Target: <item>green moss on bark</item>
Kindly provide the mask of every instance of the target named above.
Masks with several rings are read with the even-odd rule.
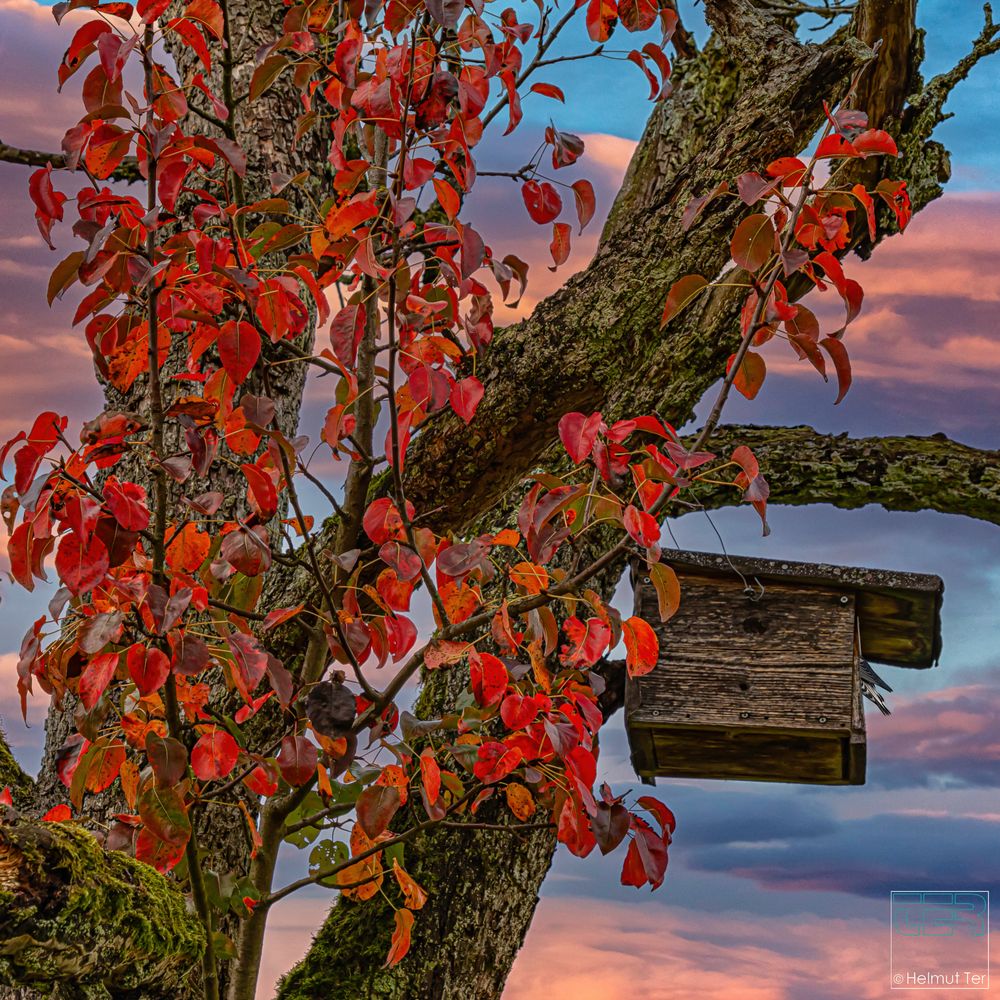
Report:
[[[176,997],[188,991],[198,976],[205,942],[204,930],[175,886],[152,868],[121,853],[104,851],[90,833],[77,825],[15,821],[0,828],[0,888],[5,896],[0,919],[0,982],[19,985],[73,983],[75,987],[113,996],[131,993],[151,997]]]

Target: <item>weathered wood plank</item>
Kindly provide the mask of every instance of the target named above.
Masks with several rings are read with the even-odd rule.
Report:
[[[745,594],[743,584],[732,572],[727,578],[681,574],[681,603],[678,612],[667,623],[659,623],[655,591],[640,577],[637,589],[638,614],[652,623],[660,638],[661,658],[666,661],[729,663],[738,664],[749,660],[759,665],[792,665],[848,663],[852,660],[855,630],[854,593],[797,584],[767,582],[763,594],[755,600]]]
[[[736,570],[752,581],[755,577],[766,587],[773,583],[818,586],[855,593],[865,656],[873,661],[899,666],[928,668],[937,661],[941,648],[940,615],[944,586],[940,577],[934,575],[781,560],[721,556],[717,554],[677,550],[664,552],[664,559],[672,565],[684,582],[686,577],[736,579]]]
[[[864,776],[863,745],[853,744],[848,736],[815,738],[806,734],[724,730],[720,728],[692,728],[676,726],[664,729],[636,729],[632,739],[643,744],[654,763],[653,775],[683,778],[704,778],[826,784],[862,783]]]
[[[819,733],[852,732],[855,691],[852,662],[824,665],[768,666],[754,663],[750,657],[741,664],[698,663],[662,663],[650,673],[635,681],[636,693],[628,714],[629,724],[675,724],[811,730]]]

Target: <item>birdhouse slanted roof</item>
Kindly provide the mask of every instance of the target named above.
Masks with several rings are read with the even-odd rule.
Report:
[[[666,550],[662,557],[680,576],[733,577],[737,570],[751,585],[756,581],[764,587],[775,583],[812,585],[854,592],[861,645],[865,658],[877,662],[900,667],[927,668],[936,664],[941,650],[941,632],[940,613],[944,588],[943,580],[935,575],[866,568],[747,557],[730,557],[703,552]]]

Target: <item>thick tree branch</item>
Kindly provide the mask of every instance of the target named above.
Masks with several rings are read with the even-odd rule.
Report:
[[[187,909],[184,897],[169,881],[151,868],[119,852],[105,852],[91,834],[74,824],[32,822],[18,818],[13,810],[4,811],[0,828],[0,983],[50,989],[57,984],[73,983],[82,996],[85,987],[102,987],[114,996],[141,990],[144,997],[165,999],[181,995],[198,973],[205,940],[202,925]]]
[[[62,153],[51,153],[12,146],[0,141],[0,161],[31,167],[44,167],[51,163],[54,169],[69,169],[66,155]],[[136,158],[127,156],[111,175],[111,179],[128,182],[136,182],[141,179]]]
[[[771,488],[769,503],[794,505],[826,503],[848,510],[874,503],[893,511],[929,510],[966,516],[1000,525],[1000,452],[980,450],[953,441],[942,434],[930,436],[852,438],[846,435],[823,435],[806,426],[787,427],[725,426],[716,430],[711,446],[722,454],[741,443],[753,448]],[[740,496],[736,489],[717,488],[701,498],[707,508],[739,504]]]

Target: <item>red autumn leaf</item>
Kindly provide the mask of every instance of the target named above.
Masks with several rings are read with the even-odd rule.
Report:
[[[398,509],[390,499],[382,497],[372,502],[367,509],[363,518],[363,526],[368,536],[377,546],[397,536],[402,531],[403,525]]]
[[[672,285],[668,293],[663,314],[661,320],[661,328],[682,311],[705,288],[710,284],[702,275],[693,274],[682,277]]]
[[[127,669],[141,696],[145,697],[161,688],[165,682],[170,672],[170,659],[158,648],[147,648],[141,644],[134,644],[128,650],[126,656]]]
[[[887,155],[895,157],[899,155],[897,146],[891,135],[884,130],[870,129],[856,135],[850,143],[861,156],[880,155]]]
[[[816,148],[816,159],[829,158],[855,158],[860,155],[853,145],[840,134],[831,134],[823,139]]]
[[[242,384],[258,360],[261,349],[261,339],[255,328],[246,322],[228,321],[221,326],[218,336],[217,345],[222,366],[235,384]]]
[[[633,823],[634,838],[632,842],[636,847],[647,879],[650,883],[653,889],[658,888],[663,882],[668,862],[667,842],[659,836],[640,818],[634,816]]]
[[[876,223],[875,204],[863,184],[855,184],[852,188],[852,192],[861,204],[866,214],[866,218],[870,240],[876,240]]]
[[[421,779],[429,801],[431,805],[436,804],[440,796],[441,780],[440,768],[431,750],[426,748],[422,753],[420,759]]]
[[[586,15],[586,25],[588,34],[592,41],[600,43],[606,42],[610,37],[612,28],[618,16],[618,8],[616,0],[589,0]]]
[[[43,822],[64,822],[70,820],[73,815],[69,806],[65,804],[60,804],[51,808],[41,817]],[[0,801],[3,801],[1,796]]]
[[[274,794],[278,788],[278,770],[270,765],[259,765],[243,780],[246,787],[257,796],[268,797]]]
[[[108,653],[96,657],[89,662],[81,674],[79,680],[79,696],[86,710],[91,710],[97,703],[113,677],[118,664],[119,655],[115,653]]]
[[[447,181],[434,177],[432,182],[438,201],[449,220],[454,220],[460,211],[461,205],[461,199],[452,186]]]
[[[558,86],[542,82],[532,84],[530,90],[543,96],[558,100],[565,103],[565,96],[562,90]]]
[[[75,595],[91,590],[103,580],[108,571],[110,561],[107,549],[101,540],[94,535],[85,543],[74,531],[62,536],[57,550],[55,563],[57,572],[64,585]]]
[[[637,616],[633,616],[622,622],[623,638],[626,648],[626,664],[629,676],[634,678],[648,673],[655,668],[659,654],[659,644],[656,634],[649,624]]]
[[[273,480],[265,471],[253,464],[242,464],[241,469],[248,482],[251,500],[261,521],[267,522],[276,514],[278,506],[278,495]]]
[[[620,878],[621,884],[626,886],[641,887],[646,884],[647,879],[640,855],[634,838],[629,844]]]
[[[314,776],[318,760],[317,747],[304,736],[290,734],[283,738],[277,761],[282,776],[289,785],[302,786]]]
[[[663,803],[651,796],[640,796],[636,803],[646,809],[656,816],[661,826],[661,836],[668,841],[676,827],[676,820],[672,811]]]
[[[330,328],[330,342],[335,355],[344,365],[353,366],[356,362],[358,349],[363,337],[366,319],[365,307],[360,304],[349,304],[339,311],[332,321]]]
[[[532,180],[523,185],[521,191],[524,202],[530,217],[537,223],[546,224],[553,221],[560,213],[562,209],[562,200],[556,188],[549,182],[539,182]]]
[[[51,180],[52,167],[49,163],[46,168],[35,171],[29,178],[29,194],[35,206],[35,217],[40,232],[50,249],[55,249],[51,239],[51,229],[54,222],[62,220],[64,215],[63,206],[68,196],[54,190]],[[105,24],[100,26],[110,30]]]
[[[135,838],[135,859],[144,862],[164,874],[176,866],[184,855],[187,840],[176,843],[171,843],[158,837],[149,828],[141,828]]]
[[[796,157],[783,157],[773,161],[767,166],[766,171],[770,176],[781,180],[783,186],[792,187],[801,186],[807,169],[806,164],[800,159]]]
[[[561,647],[560,660],[564,666],[582,668],[593,666],[607,649],[611,638],[611,631],[608,625],[596,617],[591,617],[585,624],[575,617],[567,618],[563,625],[563,630],[570,641]]]
[[[150,520],[150,512],[146,504],[146,490],[138,484],[130,482],[121,483],[115,476],[110,476],[104,486],[104,498],[112,515],[122,528],[128,531],[142,531],[147,528]]]
[[[852,370],[847,350],[842,341],[832,337],[826,337],[819,341],[819,346],[829,354],[834,364],[838,379],[838,394],[834,404],[839,404],[848,392],[852,381]]]
[[[747,351],[733,380],[733,386],[743,395],[749,399],[755,398],[763,384],[766,374],[766,366],[763,357],[758,353],[751,351]],[[736,359],[735,354],[728,357],[726,369],[728,375]]]
[[[216,727],[199,738],[192,749],[190,758],[192,770],[197,778],[202,781],[220,780],[227,777],[235,767],[239,754],[239,746],[233,736],[223,729]]]
[[[648,513],[640,510],[629,503],[624,510],[624,524],[627,532],[636,542],[644,547],[648,548],[658,543],[660,535],[659,525],[654,517]]]
[[[579,222],[579,232],[581,233],[594,216],[596,209],[596,200],[593,185],[587,179],[581,179],[574,182],[571,186],[574,193],[577,214]]]
[[[523,758],[522,751],[515,747],[509,748],[502,743],[490,741],[481,745],[478,750],[477,759],[473,767],[473,772],[476,777],[485,784],[492,784],[502,780],[515,770],[521,763]]]
[[[642,32],[648,30],[655,22],[659,14],[659,4],[652,0],[620,0],[618,7],[618,16],[626,30],[630,32]]]
[[[267,671],[268,662],[266,653],[254,637],[237,631],[225,638],[232,655],[231,667],[233,680],[246,703],[252,703],[252,695]]]
[[[484,394],[484,388],[480,380],[474,376],[470,376],[455,382],[450,391],[450,401],[453,411],[467,424],[471,423],[480,402]]]
[[[588,416],[578,412],[572,412],[563,415],[558,425],[560,439],[574,463],[579,464],[587,459],[591,454],[601,426],[602,418],[599,412]]]
[[[575,797],[571,796],[565,799],[559,815],[557,830],[558,840],[566,845],[571,852],[578,857],[587,857],[597,844],[586,817],[583,813]]]
[[[558,222],[553,224],[553,238],[549,250],[556,267],[549,270],[554,270],[559,266],[566,262],[570,254],[571,246],[571,227],[568,223]]]
[[[731,251],[734,261],[748,271],[755,272],[768,261],[775,251],[775,235],[774,224],[769,216],[759,213],[743,219],[737,227],[731,241]]]
[[[534,696],[525,696],[515,691],[506,697],[501,704],[500,711],[501,718],[507,728],[512,731],[524,729],[535,720],[543,706],[543,698]]]
[[[508,683],[508,671],[501,660],[489,653],[473,653],[470,659],[470,674],[473,693],[479,705],[483,707],[490,707],[499,703],[505,694]]]

